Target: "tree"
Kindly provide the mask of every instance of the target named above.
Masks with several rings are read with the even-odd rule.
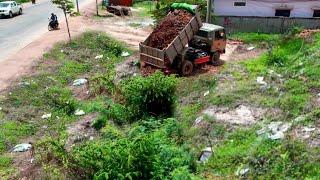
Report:
[[[71,42],[71,38],[69,26],[68,21],[67,15],[72,13],[72,9],[74,8],[74,3],[69,0],[52,0],[52,3],[58,5],[58,8],[62,9],[64,13],[65,18],[68,32],[69,37],[69,41]]]

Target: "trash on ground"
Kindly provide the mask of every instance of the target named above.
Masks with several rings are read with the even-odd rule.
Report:
[[[2,109],[2,107],[0,107],[0,112]]]
[[[102,59],[103,57],[103,55],[98,55],[94,58],[97,59]]]
[[[121,56],[123,57],[127,57],[130,56],[129,52],[122,52]]]
[[[295,121],[293,122],[300,122],[305,120],[307,118],[303,115],[299,116],[293,120]]]
[[[17,85],[27,86],[31,84],[32,83],[26,82],[21,82]]]
[[[45,119],[51,118],[52,114],[50,112],[49,114],[45,114],[40,118]]]
[[[285,133],[290,129],[291,125],[291,123],[289,123],[277,121],[278,122],[272,122],[267,126],[263,128],[258,131],[257,132],[258,135],[267,134],[267,137],[270,139],[274,140],[283,139],[285,137]]]
[[[32,147],[32,145],[27,143],[21,143],[23,144],[19,144],[14,147],[12,151],[15,152],[24,152],[29,151]]]
[[[78,79],[74,80],[72,85],[75,86],[81,86],[87,83],[89,81],[87,79],[81,78],[83,79]]]
[[[194,123],[194,126],[196,126],[200,124],[203,120],[203,116],[201,116],[197,118],[196,119]]]
[[[254,47],[248,47],[247,50],[250,51],[254,50],[256,48]]]
[[[243,169],[239,168],[236,173],[237,176],[244,176],[251,170],[249,168],[245,168]]]
[[[82,110],[77,109],[74,114],[77,116],[80,116],[85,115],[85,112]]]
[[[206,147],[208,148],[203,149],[201,153],[200,160],[199,158],[200,162],[205,162],[209,160],[209,159],[212,155],[212,151],[211,147]]]
[[[264,77],[259,77],[261,76],[257,77],[257,83],[261,85],[266,85],[268,84],[264,81]]]
[[[204,97],[208,95],[209,95],[210,91],[206,91],[204,94]]]
[[[254,124],[258,122],[262,117],[266,110],[259,108],[252,107],[244,105],[239,105],[239,106],[234,109],[235,108],[222,107],[212,106],[202,111],[202,115],[207,115],[208,117],[212,117],[218,122],[226,123],[234,125],[249,126]]]

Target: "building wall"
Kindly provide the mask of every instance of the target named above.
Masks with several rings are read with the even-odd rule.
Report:
[[[320,18],[295,18],[273,17],[251,17],[231,16],[215,16],[213,23],[224,27],[228,33],[243,32],[251,32],[274,33],[284,33],[296,27],[299,27],[309,29],[320,29]]]
[[[214,0],[214,14],[218,16],[246,16],[269,17],[275,17],[275,9],[291,9],[291,17],[301,17],[308,18],[313,17],[314,8],[320,10],[320,0]],[[234,2],[239,2],[242,1],[246,1],[246,6],[234,6]]]

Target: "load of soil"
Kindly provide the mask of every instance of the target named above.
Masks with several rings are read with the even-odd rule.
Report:
[[[174,12],[169,15],[157,25],[155,29],[150,36],[150,40],[148,44],[147,45],[151,47],[163,50],[165,48],[170,44],[179,33],[181,31],[185,28],[185,27],[191,20],[193,16],[192,14],[188,12],[183,10],[179,10]]]

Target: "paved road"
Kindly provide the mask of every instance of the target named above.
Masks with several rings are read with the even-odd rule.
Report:
[[[46,32],[48,31],[47,27],[48,23],[48,18],[52,12],[57,14],[58,18],[60,22],[64,22],[64,17],[60,9],[53,5],[50,0],[40,0],[37,4],[33,5],[27,4],[23,10],[23,14],[19,16],[9,19],[4,18],[0,19],[0,62],[5,60],[11,55],[18,52],[21,49],[26,46],[34,40],[38,38]],[[79,0],[80,7],[89,0]]]

